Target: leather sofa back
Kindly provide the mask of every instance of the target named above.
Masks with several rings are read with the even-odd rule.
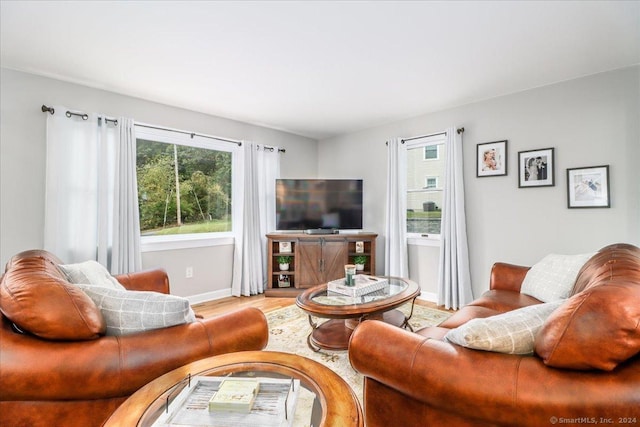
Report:
[[[5,273],[0,280],[0,311],[21,331],[30,333],[42,338],[52,340],[85,340],[97,338],[105,333],[106,325],[100,310],[90,298],[79,288],[70,284],[57,266],[62,263],[50,253],[33,249],[14,256],[7,264]]]

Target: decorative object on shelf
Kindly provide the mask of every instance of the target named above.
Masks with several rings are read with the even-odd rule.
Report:
[[[364,253],[364,242],[362,241],[356,241],[355,244],[355,252],[358,253]]]
[[[291,283],[288,275],[284,274],[282,274],[278,276],[278,288],[287,288],[291,287]]]
[[[477,144],[477,177],[503,176],[507,174],[507,140],[499,141]]]
[[[353,258],[353,261],[356,267],[357,272],[358,271],[363,271],[366,263],[367,261],[367,256],[365,255],[358,255]]]
[[[292,246],[290,241],[283,241],[279,242],[279,252],[282,253],[291,253],[292,251]]]
[[[282,255],[277,257],[277,261],[279,265],[280,270],[283,271],[288,271],[290,266],[291,258],[290,256],[286,256]]]
[[[519,188],[533,187],[554,186],[554,148],[548,148],[535,150],[523,151],[518,153]]]
[[[567,186],[568,208],[610,208],[609,175],[609,165],[602,166],[597,166],[567,169]]]

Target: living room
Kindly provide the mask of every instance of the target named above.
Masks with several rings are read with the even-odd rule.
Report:
[[[600,423],[637,424],[640,334],[638,328],[640,249],[640,218],[640,1],[554,2],[19,2],[1,1],[0,94],[0,265],[8,269],[2,289],[2,377],[0,418],[9,425],[103,425],[136,425],[141,411],[162,413],[162,396],[196,372],[228,374],[227,364],[252,372],[255,366],[301,379],[314,394],[311,425],[444,425],[537,425]],[[470,278],[474,302],[457,310],[431,309],[432,318],[421,317],[418,308],[432,307],[439,297],[440,240],[427,235],[408,238],[408,273],[398,301],[385,301],[390,311],[402,312],[402,322],[390,327],[380,309],[365,314],[347,305],[346,321],[339,307],[320,325],[312,323],[312,296],[303,308],[291,297],[284,308],[268,312],[229,303],[233,285],[237,238],[233,233],[165,242],[142,241],[142,270],[119,280],[128,289],[178,295],[189,317],[176,326],[119,335],[108,330],[97,304],[78,304],[79,324],[59,320],[76,313],[61,302],[72,288],[73,302],[90,298],[67,282],[69,276],[58,261],[35,250],[11,260],[19,252],[46,247],[47,123],[54,116],[67,120],[60,106],[76,112],[134,119],[135,123],[278,148],[281,179],[355,179],[363,181],[362,231],[377,236],[375,274],[383,277],[391,233],[387,232],[385,199],[390,142],[460,129]],[[482,348],[454,341],[475,320],[518,326],[520,310],[555,310],[561,302],[520,292],[529,266],[542,265],[551,253],[555,259],[590,259],[568,285],[573,295],[535,341],[528,335],[524,350]],[[578,209],[571,193],[571,170],[606,169],[605,203]],[[529,185],[522,156],[529,152],[552,152],[549,185]],[[482,144],[498,145],[504,154],[500,174],[484,174],[480,166]],[[337,349],[313,335],[335,319],[350,330]],[[192,310],[202,302],[217,306],[212,315]],[[39,283],[58,285],[61,295],[38,290]],[[32,285],[25,298],[7,297]],[[153,404],[136,399],[153,396]],[[354,240],[351,230],[340,234]]]
[[[393,136],[405,138],[440,132],[450,125],[466,128],[463,137],[464,176],[471,277],[475,296],[486,290],[489,268],[496,259],[529,266],[550,252],[570,254],[596,250],[609,243],[621,241],[637,244],[640,240],[639,172],[636,165],[640,149],[638,123],[638,43],[632,36],[623,46],[633,54],[615,66],[585,68],[593,71],[548,82],[544,79],[466,103],[453,101],[448,106],[407,118],[382,118],[377,125],[340,134],[315,138],[173,106],[168,102],[151,102],[135,93],[126,94],[100,89],[96,83],[85,85],[73,78],[12,67],[5,59],[2,65],[2,200],[0,261],[3,265],[17,251],[43,246],[45,145],[45,116],[38,107],[57,104],[84,111],[95,111],[114,116],[129,116],[140,122],[240,140],[248,139],[287,150],[281,157],[282,178],[360,178],[364,180],[364,230],[379,233],[377,274],[384,270],[384,207],[380,202],[386,190],[386,141]],[[174,292],[195,302],[229,296],[233,244],[223,240],[211,246],[143,252],[144,267],[162,265],[169,272]],[[567,205],[566,170],[573,167],[609,165],[611,208],[601,209],[569,209]],[[555,185],[541,188],[518,188],[518,152],[524,150],[555,148]],[[436,292],[438,247],[411,244],[409,250],[411,275],[428,295]],[[487,178],[476,178],[476,144],[508,140],[507,175]],[[631,16],[638,11],[636,2],[615,3],[610,9]],[[3,3],[3,19],[10,19],[11,5]],[[193,278],[185,278],[185,267],[193,267]],[[462,63],[467,73],[475,67],[471,63]],[[8,45],[7,37],[3,37],[3,54]],[[589,48],[582,55],[596,55]],[[546,68],[554,66],[549,58]]]

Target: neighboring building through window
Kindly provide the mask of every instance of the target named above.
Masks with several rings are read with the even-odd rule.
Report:
[[[426,235],[436,238],[440,233],[443,187],[446,155],[445,134],[409,140],[406,142],[407,146],[407,232],[409,236]]]
[[[198,136],[143,127],[137,129],[137,172],[141,235],[144,237],[155,236],[156,240],[166,235],[168,239],[215,233],[227,233],[233,231],[233,197],[234,153],[238,145]]]

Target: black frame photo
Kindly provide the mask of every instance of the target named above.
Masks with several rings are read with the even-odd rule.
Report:
[[[477,144],[477,177],[503,176],[507,175],[507,140]]]
[[[554,173],[554,148],[546,148],[544,149],[522,151],[518,153],[519,188],[555,186]]]
[[[600,166],[595,166],[567,169],[567,188],[568,208],[610,208],[609,164]]]

